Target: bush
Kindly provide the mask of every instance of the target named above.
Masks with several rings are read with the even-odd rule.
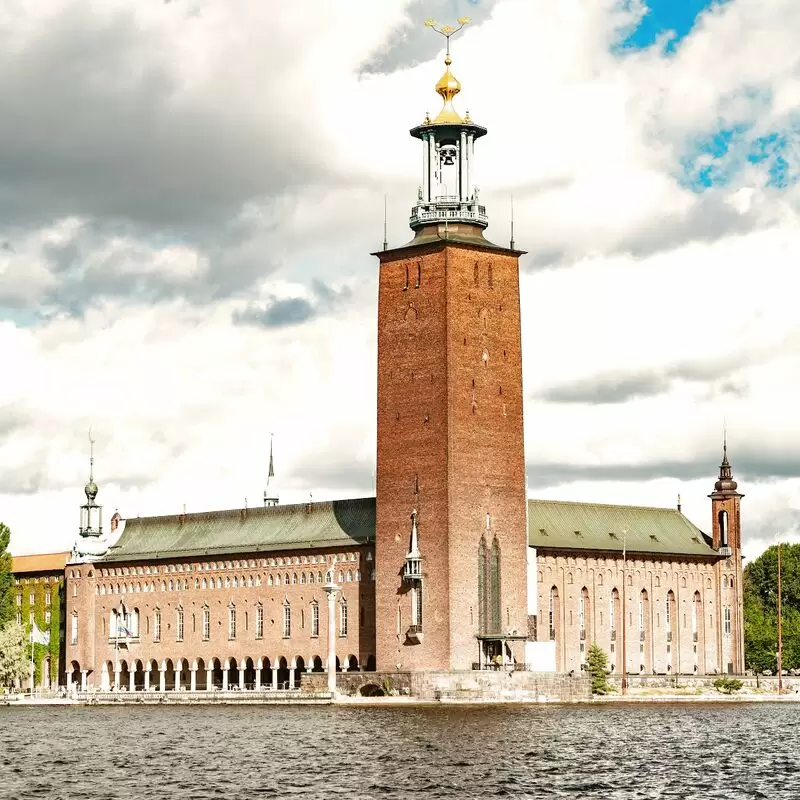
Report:
[[[589,648],[587,655],[587,669],[591,676],[591,689],[593,694],[607,694],[610,688],[606,680],[608,665],[608,658],[605,652],[594,642]]]
[[[721,677],[714,680],[713,685],[720,693],[731,694],[741,689],[743,685],[742,681],[738,679],[726,677]]]

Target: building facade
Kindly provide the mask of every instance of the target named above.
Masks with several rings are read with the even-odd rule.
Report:
[[[32,642],[33,672],[28,682],[28,687],[47,690],[62,684],[65,666],[64,629],[64,588],[65,566],[70,556],[69,551],[12,557],[12,571],[14,578],[16,621],[27,626],[29,633],[35,625],[41,639],[49,638],[49,642]]]
[[[73,687],[169,690],[295,688],[307,672],[327,669],[326,631],[333,622],[337,669],[448,671],[508,667],[567,672],[583,669],[589,644],[596,642],[609,654],[612,671],[639,674],[739,673],[744,670],[743,647],[740,498],[725,451],[711,501],[711,534],[704,534],[677,510],[529,500],[526,496],[518,249],[495,245],[483,236],[489,220],[474,183],[475,142],[488,132],[452,106],[461,86],[451,72],[449,47],[445,71],[437,86],[443,110],[410,131],[424,150],[421,183],[409,223],[414,236],[407,245],[379,251],[377,441],[376,497],[289,506],[279,505],[272,451],[264,507],[124,520],[116,513],[104,532],[92,462],[79,534],[66,573],[66,679]],[[326,586],[338,591],[329,616]]]

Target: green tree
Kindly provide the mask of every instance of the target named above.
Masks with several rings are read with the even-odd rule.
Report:
[[[0,631],[0,685],[9,686],[15,682],[20,685],[28,677],[30,669],[30,652],[25,627],[15,622],[6,624]]]
[[[8,550],[11,533],[10,529],[0,521],[0,629],[14,618],[14,602],[12,564],[11,556]]]
[[[607,677],[608,659],[607,655],[600,647],[597,643],[592,643],[589,648],[587,655],[587,663],[588,671],[591,676],[591,688],[593,694],[606,694],[609,689],[607,682]]]
[[[777,545],[774,545],[746,567],[744,573],[745,658],[747,667],[759,672],[766,670],[775,671],[777,664]],[[788,544],[781,547],[782,628],[784,669],[800,668],[800,544]]]

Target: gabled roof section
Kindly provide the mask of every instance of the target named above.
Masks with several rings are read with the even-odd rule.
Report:
[[[206,512],[188,514],[127,519],[123,533],[102,561],[123,561],[210,555],[214,554],[271,551],[288,548],[313,548],[360,545],[373,542],[375,534],[375,497],[328,502]]]
[[[538,549],[623,551],[623,532],[626,528],[625,543],[628,552],[668,556],[682,556],[719,557],[710,545],[710,539],[706,536],[677,509],[628,506],[546,500],[528,500],[528,535],[529,545]]]
[[[66,564],[70,556],[70,552],[59,552],[55,553],[37,554],[32,555],[16,556],[12,557],[12,573],[17,576],[25,574],[36,573],[46,573],[63,572]]]

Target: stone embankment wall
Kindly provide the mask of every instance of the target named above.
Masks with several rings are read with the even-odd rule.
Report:
[[[777,676],[764,677],[760,676],[721,676],[717,675],[705,676],[682,675],[658,676],[628,676],[628,686],[632,689],[650,689],[713,688],[714,681],[720,677],[732,677],[741,680],[745,689],[772,692],[778,692],[778,680]],[[790,676],[784,676],[782,682],[783,692],[800,692],[800,677]],[[618,689],[621,685],[621,677],[617,675],[612,675],[607,678],[608,684]]]
[[[538,673],[519,671],[474,671],[456,672],[358,672],[338,673],[337,678],[337,690],[350,696],[362,694],[364,687],[383,688],[387,680],[391,692],[423,699],[466,700],[481,700],[560,701],[564,702],[588,700],[591,695],[589,678],[547,673]],[[301,687],[304,692],[324,692],[327,686],[327,676],[323,674],[310,674],[304,676]]]

